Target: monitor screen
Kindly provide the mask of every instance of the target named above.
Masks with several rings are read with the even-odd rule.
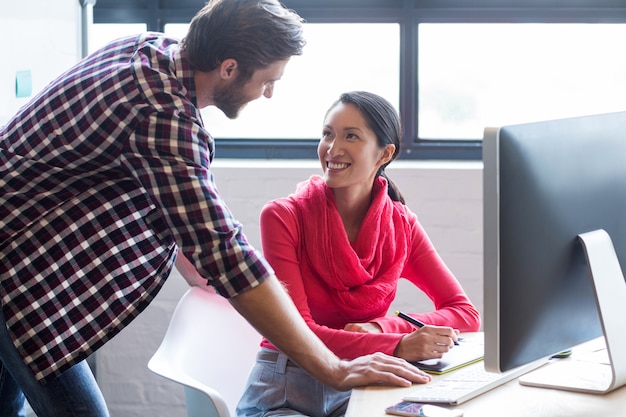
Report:
[[[484,300],[485,368],[492,371],[505,371],[552,355],[603,335],[603,330],[583,246],[577,235],[603,228],[611,238],[620,266],[626,266],[626,112],[621,112],[485,129],[483,148],[484,176]],[[626,299],[617,301],[626,305]]]

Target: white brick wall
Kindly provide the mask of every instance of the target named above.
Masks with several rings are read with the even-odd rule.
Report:
[[[441,255],[458,278],[477,307],[482,311],[482,164],[478,162],[414,162],[396,161],[388,169],[388,174],[401,189],[409,206],[418,216]],[[97,354],[97,377],[110,409],[111,417],[184,417],[184,395],[181,387],[152,374],[146,367],[148,360],[159,344],[177,300],[187,288],[183,279],[175,271],[151,306],[125,330],[101,349]],[[258,214],[265,201],[292,193],[295,184],[320,170],[317,161],[231,161],[218,159],[213,168],[219,189],[235,215],[244,225],[244,230],[252,244],[259,248]],[[418,290],[402,281],[392,309],[414,310],[431,308],[429,301]]]

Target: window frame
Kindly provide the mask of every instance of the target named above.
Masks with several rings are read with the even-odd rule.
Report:
[[[408,160],[482,160],[482,140],[436,139],[420,139],[417,134],[419,119],[407,116],[418,114],[418,25],[425,23],[626,23],[626,4],[621,0],[439,0],[435,2],[427,0],[281,0],[285,6],[293,9],[309,23],[398,23],[400,27],[400,61],[399,110],[402,117],[404,131],[402,149],[399,159]],[[163,31],[167,23],[188,23],[194,15],[206,2],[202,0],[97,0],[93,10],[93,23],[146,23],[149,31]],[[254,159],[315,159],[318,138],[302,139],[216,138],[216,154],[221,158]]]

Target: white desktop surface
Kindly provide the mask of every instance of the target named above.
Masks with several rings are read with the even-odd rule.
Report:
[[[621,417],[626,417],[626,386],[617,389],[607,394],[590,394],[561,390],[524,386],[519,384],[518,378],[462,404],[450,408],[462,409],[465,417]],[[388,406],[400,401],[406,393],[416,389],[419,385],[404,388],[373,386],[357,388],[353,389],[347,412],[345,417],[391,417],[383,411]],[[433,381],[446,376],[434,376]]]

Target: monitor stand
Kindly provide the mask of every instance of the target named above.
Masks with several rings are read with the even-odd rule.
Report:
[[[579,347],[584,351],[587,345],[587,352],[577,356],[576,348],[571,358],[556,360],[519,378],[520,384],[540,387],[601,394],[606,393],[626,384],[626,327],[623,323],[625,309],[623,305],[626,301],[626,283],[610,237],[606,231],[601,229],[578,235],[584,249],[594,289],[600,319],[604,335],[590,344],[584,344]]]

